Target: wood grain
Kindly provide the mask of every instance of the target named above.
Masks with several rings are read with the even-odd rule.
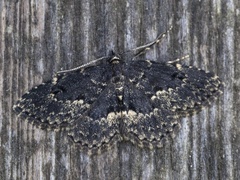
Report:
[[[1,0],[0,5],[0,136],[0,179],[161,179],[240,179],[240,112],[240,2],[236,0],[214,0],[190,1],[186,0],[178,1],[170,0],[135,1],[131,0],[115,1],[102,0],[88,1],[66,0],[61,1],[53,0],[17,1]],[[38,129],[18,118],[12,110],[13,103],[32,87],[50,79],[56,71],[75,67],[107,54],[110,49],[120,52],[150,42],[159,34],[167,30],[172,25],[173,29],[162,43],[146,54],[147,58],[161,62],[165,62],[189,54],[191,58],[183,62],[218,74],[225,83],[224,91],[217,101],[197,115],[180,120],[182,124],[182,128],[175,138],[162,148],[151,151],[147,149],[141,149],[127,142],[121,143],[106,152],[96,156],[90,156],[79,150],[77,146],[71,143],[63,132],[49,132]]]

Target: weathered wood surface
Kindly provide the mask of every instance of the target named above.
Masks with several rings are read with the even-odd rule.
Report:
[[[17,1],[1,0],[0,5],[0,136],[0,179],[134,179],[240,179],[240,97],[240,0],[210,0],[194,1],[184,0],[180,1],[168,0],[136,1],[130,0],[112,1],[108,0],[91,1],[85,0],[81,1],[73,0],[60,1],[54,0],[21,0]],[[172,24],[174,29],[154,50],[148,52],[147,57],[157,61],[167,61],[188,54],[192,57],[183,63],[194,65],[205,70],[213,71],[225,82],[224,93],[218,100],[198,114],[190,118],[181,119],[182,128],[175,138],[162,148],[151,151],[147,149],[141,149],[129,143],[122,143],[108,151],[98,156],[89,156],[73,145],[63,133],[40,130],[17,118],[12,110],[12,106],[21,95],[32,87],[51,78],[56,71],[75,67],[105,55],[110,48],[120,52],[143,44],[152,40],[160,33],[165,31]]]

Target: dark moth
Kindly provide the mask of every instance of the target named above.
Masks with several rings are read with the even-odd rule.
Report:
[[[35,87],[23,96],[14,106],[14,110],[31,123],[42,128],[59,129],[65,130],[72,139],[82,147],[91,150],[107,147],[112,144],[122,140],[129,140],[141,146],[156,147],[161,147],[166,137],[173,136],[175,130],[179,127],[180,118],[189,115],[200,110],[202,106],[208,104],[210,100],[218,95],[221,91],[222,84],[218,77],[212,73],[208,73],[193,67],[181,65],[177,62],[162,63],[146,60],[134,60],[130,56],[112,54],[99,60],[95,63],[68,71],[58,72],[52,80]]]

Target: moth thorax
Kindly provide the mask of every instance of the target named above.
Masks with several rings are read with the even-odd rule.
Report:
[[[120,74],[118,75],[117,75],[113,77],[112,78],[111,82],[115,84],[117,84],[123,82],[124,82],[125,77],[121,74]]]
[[[119,75],[112,78],[112,83],[114,83],[115,87],[115,91],[117,96],[120,102],[121,101],[122,101],[123,92],[124,82],[124,77],[123,75]]]

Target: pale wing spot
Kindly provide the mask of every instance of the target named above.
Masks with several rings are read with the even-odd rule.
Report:
[[[129,110],[128,113],[128,115],[133,117],[137,116],[137,113],[135,111],[131,110]]]
[[[58,84],[57,83],[58,78],[56,77],[54,77],[52,81],[52,84],[54,85]]]
[[[180,64],[176,64],[176,66],[178,70],[182,70],[182,65]]]
[[[151,97],[151,100],[154,101],[157,97],[155,95]]]
[[[162,90],[158,91],[157,90],[156,95],[159,97],[167,93],[165,90],[160,91]]]
[[[123,99],[122,97],[124,96],[120,95],[119,94],[118,98],[121,102]]]

